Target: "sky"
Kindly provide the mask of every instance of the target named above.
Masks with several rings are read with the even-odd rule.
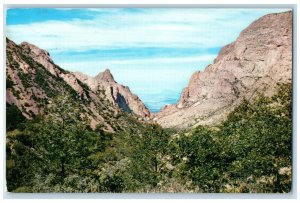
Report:
[[[234,41],[242,30],[255,20],[266,14],[286,11],[288,9],[260,8],[251,9],[231,8],[216,9],[208,8],[81,8],[11,8],[6,11],[6,36],[18,44],[26,41],[48,51],[56,64],[69,71],[79,71],[91,76],[94,76],[108,68],[112,73],[116,81],[129,87],[133,93],[137,94],[149,109],[154,112],[159,111],[164,105],[176,103],[180,96],[182,89],[188,85],[189,79],[193,72],[200,70],[204,70],[207,65],[211,64],[223,46]]]

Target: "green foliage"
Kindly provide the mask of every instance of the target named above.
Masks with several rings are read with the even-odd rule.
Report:
[[[24,129],[7,132],[7,173],[8,187],[9,191],[18,190],[23,191],[25,186],[26,190],[37,191],[47,191],[50,187],[59,188],[63,191],[65,190],[70,191],[69,185],[66,181],[82,181],[94,177],[93,171],[97,168],[91,155],[97,152],[101,152],[106,145],[103,136],[108,135],[100,129],[92,130],[89,125],[89,121],[80,114],[80,108],[68,94],[61,93],[62,95],[57,96],[45,111],[46,113],[42,119],[37,118],[32,121],[27,121]],[[97,182],[99,178],[92,178]],[[74,188],[73,192],[79,191]],[[14,178],[18,178],[17,182]]]
[[[55,97],[45,110],[45,114],[41,118],[37,117],[31,121],[26,121],[22,118],[19,110],[14,106],[8,106],[7,113],[7,168],[7,185],[9,191],[22,192],[189,192],[247,192],[256,193],[289,192],[291,188],[292,144],[292,93],[291,84],[280,84],[278,93],[270,98],[261,95],[250,101],[244,100],[228,117],[221,125],[215,127],[201,126],[191,130],[180,131],[162,129],[159,125],[139,122],[134,116],[122,112],[114,117],[127,118],[126,122],[111,119],[111,124],[118,128],[117,133],[110,133],[103,130],[103,126],[99,125],[94,130],[89,127],[89,121],[82,113],[81,106],[77,103],[72,94],[63,93]],[[107,116],[111,113],[107,109]]]
[[[11,104],[6,103],[6,130],[9,131],[13,130],[17,128],[21,127],[22,123],[25,121],[25,117],[23,116],[21,111],[13,104],[9,105]]]
[[[156,124],[150,124],[142,131],[140,136],[136,135],[131,137],[131,149],[132,149],[130,158],[131,164],[129,169],[132,174],[132,178],[140,184],[149,185],[153,187],[157,185],[162,175],[162,157],[166,155],[167,151],[168,139],[168,134],[165,133],[161,127]]]
[[[189,136],[182,135],[177,141],[178,148],[174,155],[178,158],[186,161],[182,168],[181,175],[193,181],[194,184],[198,187],[200,191],[207,192],[218,192],[220,188],[220,183],[219,181],[223,172],[225,163],[223,161],[221,157],[221,151],[219,147],[219,144],[215,137],[215,132],[211,130],[207,127],[200,126],[193,131]],[[176,157],[172,158],[176,161]]]
[[[173,153],[175,164],[184,157],[186,160],[183,165],[181,173],[181,177],[188,177],[199,190],[203,192],[289,192],[291,188],[291,175],[290,171],[291,167],[292,125],[292,117],[291,84],[280,85],[278,93],[271,98],[260,95],[251,102],[244,100],[234,111],[230,113],[227,120],[216,130],[212,130],[208,127],[200,127],[188,133],[188,136],[181,135],[179,139],[175,140],[173,145],[177,146],[177,151]],[[285,169],[285,172],[279,172]]]
[[[13,94],[18,100],[21,99],[20,94],[21,92],[17,89],[13,88],[12,91]]]
[[[6,88],[13,88],[14,84],[15,83],[11,80],[10,76],[7,76],[6,79]]]
[[[25,73],[21,71],[19,71],[18,74],[19,77],[22,82],[22,85],[26,88],[28,88],[32,86],[31,82],[32,80],[31,75],[27,73]]]
[[[55,96],[56,93],[53,90],[49,85],[49,80],[45,80],[45,78],[47,78],[45,74],[46,74],[44,70],[37,70],[36,73],[36,77],[35,75],[34,81],[38,86],[38,87],[42,88],[48,97],[52,97]]]
[[[7,133],[6,146],[6,166],[7,188],[9,192],[21,186],[23,187],[22,192],[28,185],[28,180],[32,180],[31,166],[33,158],[32,149],[32,138],[30,132],[27,130],[22,130],[16,129]]]
[[[14,59],[12,52],[7,50],[6,53],[7,61],[9,61],[10,67],[13,69],[18,69],[20,66],[18,62]]]
[[[123,191],[124,187],[124,182],[122,177],[117,175],[113,176],[106,176],[108,177],[104,180],[103,184],[104,188],[108,189],[107,190],[107,192],[121,193]]]
[[[31,75],[29,74],[23,73],[19,70],[18,75],[22,81],[22,84],[26,87],[30,87],[35,85],[44,90],[44,91],[48,98],[56,97],[57,93],[57,92],[64,91],[68,92],[72,95],[73,99],[78,98],[77,92],[71,87],[60,77],[55,77],[41,64],[32,59],[33,58],[29,56],[20,52],[21,51],[16,51],[17,55],[24,61],[28,64],[30,68],[35,70],[35,76],[32,81],[36,84],[31,84],[32,80]],[[69,72],[62,69],[54,64],[52,64],[58,68],[63,74],[69,73]]]
[[[101,150],[101,131],[94,132],[90,129],[88,120],[80,115],[80,107],[73,103],[69,95],[62,94],[62,95],[55,98],[49,109],[46,109],[46,116],[41,123],[36,126],[35,140],[36,142],[35,147],[37,156],[41,159],[36,163],[39,167],[37,169],[39,174],[43,176],[51,173],[58,179],[62,181],[69,175],[80,173],[80,174],[89,169],[94,169],[90,159],[88,158],[93,152]]]

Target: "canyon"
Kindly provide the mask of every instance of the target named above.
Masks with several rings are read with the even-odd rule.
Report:
[[[141,121],[158,123],[165,128],[191,128],[201,125],[216,125],[225,120],[227,115],[245,99],[253,99],[259,92],[271,97],[277,91],[277,83],[292,83],[292,11],[282,13],[268,14],[255,21],[240,33],[239,37],[233,42],[223,47],[213,63],[209,65],[202,71],[197,71],[191,76],[188,86],[184,88],[177,104],[167,105],[157,113],[151,113],[138,96],[132,93],[128,87],[116,82],[108,68],[94,77],[89,76],[79,72],[72,72],[64,70],[54,63],[47,51],[43,50],[32,44],[24,42],[19,45],[8,39],[6,40],[7,48],[6,53],[7,57],[6,62],[6,101],[8,105],[15,105],[28,120],[43,111],[43,105],[56,96],[59,92],[64,91],[75,94],[83,110],[91,121],[91,126],[95,127],[99,124],[104,125],[106,130],[114,132],[117,117],[125,112],[136,116]]]

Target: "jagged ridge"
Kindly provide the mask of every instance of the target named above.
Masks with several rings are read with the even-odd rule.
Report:
[[[80,104],[82,108],[82,113],[88,116],[91,121],[91,126],[94,127],[99,124],[106,130],[112,132],[119,128],[123,128],[129,125],[127,117],[118,107],[110,102],[109,101],[104,93],[104,90],[92,91],[87,85],[83,83],[71,72],[63,70],[52,61],[48,52],[26,42],[21,43],[19,46],[12,41],[8,39],[6,41],[7,46],[6,51],[6,102],[10,105],[15,105],[28,120],[37,115],[43,112],[45,105],[49,105],[50,101],[59,93],[64,91],[72,95],[74,100]],[[108,79],[106,73],[102,76]]]
[[[93,91],[104,90],[105,94],[109,101],[116,105],[122,109],[128,112],[132,112],[146,119],[150,119],[150,112],[148,109],[139,98],[139,97],[131,92],[128,86],[124,86],[116,82],[113,77],[109,69],[107,69],[103,72],[101,72],[96,76],[94,78],[79,72],[74,72],[74,75],[81,81],[89,86]]]

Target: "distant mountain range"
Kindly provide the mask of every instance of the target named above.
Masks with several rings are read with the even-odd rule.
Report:
[[[260,92],[270,96],[276,92],[277,84],[291,82],[292,78],[292,12],[266,15],[254,22],[242,32],[235,42],[223,47],[213,64],[207,66],[203,72],[197,71],[191,77],[188,87],[184,88],[177,104],[169,105],[157,113],[151,113],[139,98],[131,92],[129,88],[117,83],[108,69],[100,73],[94,78],[78,72],[70,72],[62,69],[52,61],[48,52],[26,42],[19,45],[8,39],[6,41],[6,101],[8,106],[15,105],[22,113],[28,119],[43,112],[43,108],[58,94],[63,91],[73,95],[74,99],[82,105],[82,111],[90,118],[92,127],[100,124],[108,131],[114,131],[127,125],[127,115],[132,115],[142,121],[156,122],[166,128],[174,127],[181,128],[194,127],[198,125],[214,125],[225,119],[228,114],[245,98],[250,99]]]

